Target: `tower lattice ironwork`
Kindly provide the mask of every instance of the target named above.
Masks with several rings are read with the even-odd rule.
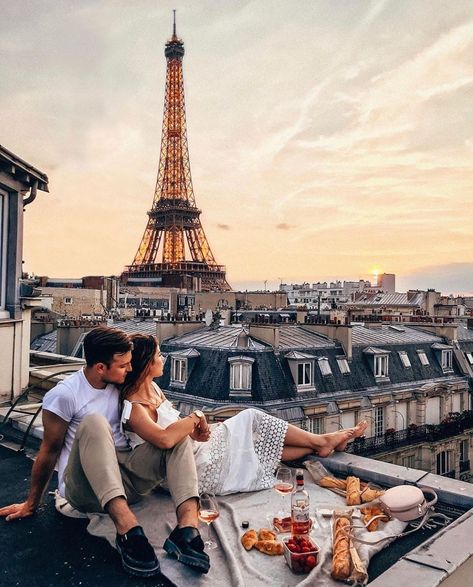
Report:
[[[132,264],[126,267],[122,275],[122,282],[130,284],[173,286],[183,287],[190,284],[189,278],[199,278],[198,287],[203,291],[227,291],[231,289],[226,280],[225,267],[217,264],[203,229],[200,219],[201,211],[196,206],[192,183],[187,138],[184,87],[182,63],[184,52],[184,43],[176,36],[176,23],[174,14],[173,37],[165,44],[165,55],[167,64],[165,98],[159,167],[153,203],[148,215],[148,223]],[[156,261],[162,244],[162,262]]]

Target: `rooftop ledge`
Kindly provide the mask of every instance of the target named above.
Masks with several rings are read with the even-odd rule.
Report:
[[[450,587],[470,584],[473,571],[473,543],[471,539],[473,528],[473,485],[460,481],[425,472],[420,470],[408,468],[345,453],[341,453],[323,460],[323,464],[335,474],[341,476],[354,475],[368,481],[389,487],[405,484],[412,484],[421,487],[430,487],[435,490],[442,505],[468,510],[449,525],[438,530],[435,534],[400,558],[397,562],[368,584],[374,587],[399,587],[400,583],[420,587],[434,587],[440,584]]]

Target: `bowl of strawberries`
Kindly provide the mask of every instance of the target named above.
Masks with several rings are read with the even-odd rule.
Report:
[[[307,535],[294,535],[283,540],[284,548],[284,554],[286,562],[293,572],[297,574],[308,574],[318,563],[319,546]]]

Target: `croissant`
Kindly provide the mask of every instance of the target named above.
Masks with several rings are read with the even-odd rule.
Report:
[[[332,489],[330,488],[335,488],[343,490],[345,490],[347,484],[345,480],[337,479],[333,477],[329,476],[325,476],[320,479],[319,484],[322,487]]]
[[[258,539],[261,541],[268,540],[272,540],[272,541],[276,540],[276,534],[268,529],[266,528],[262,528],[261,530],[260,528],[258,535]]]
[[[366,526],[367,530],[370,532],[376,531],[381,521],[386,522],[390,519],[381,508],[374,506],[376,507],[366,507],[361,509],[363,516],[363,521]],[[383,515],[383,517],[372,520],[375,516]]]
[[[346,482],[347,480],[346,493],[346,504],[351,506],[354,505],[358,505],[361,503],[360,484],[360,480],[358,477],[348,476]]]
[[[253,529],[249,529],[241,538],[241,542],[243,546],[247,551],[251,550],[258,540],[257,531]]]
[[[254,545],[257,550],[266,554],[271,555],[282,555],[284,552],[284,547],[282,543],[277,541],[271,540],[259,540]]]
[[[368,488],[364,490],[361,494],[361,499],[362,503],[366,503],[370,502],[384,494],[384,491],[382,490],[373,489],[368,487]]]
[[[348,533],[350,526],[350,521],[346,518],[338,518],[335,523],[333,533],[333,546],[332,565],[331,576],[336,580],[346,580],[350,576],[351,566],[350,545],[350,541]]]

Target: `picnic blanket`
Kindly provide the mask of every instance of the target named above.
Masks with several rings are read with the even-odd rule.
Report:
[[[281,508],[281,496],[270,489],[252,493],[242,493],[218,498],[220,518],[212,524],[210,532],[219,545],[218,549],[210,551],[211,569],[207,575],[199,575],[166,554],[161,547],[176,523],[175,511],[169,495],[160,492],[149,495],[132,508],[156,552],[160,561],[163,573],[179,586],[190,585],[220,587],[265,587],[269,584],[276,587],[309,586],[340,586],[330,577],[331,563],[331,520],[317,514],[317,509],[338,507],[343,508],[344,499],[328,490],[317,486],[306,473],[306,488],[310,495],[310,508],[315,521],[310,535],[320,548],[319,563],[309,575],[295,575],[288,567],[283,556],[268,556],[255,550],[245,551],[239,540],[244,531],[241,527],[242,521],[248,521],[251,528],[269,527],[268,519]],[[114,548],[115,528],[108,515],[91,514],[88,531],[93,535],[107,539]],[[377,532],[358,531],[357,535],[363,539],[374,541],[382,537],[402,533],[406,524],[395,520],[381,525]],[[377,545],[356,545],[361,559],[366,562],[377,552],[387,545],[387,541]],[[207,529],[206,525],[200,525],[201,533],[205,539]],[[286,496],[285,504],[290,509],[290,497]]]

